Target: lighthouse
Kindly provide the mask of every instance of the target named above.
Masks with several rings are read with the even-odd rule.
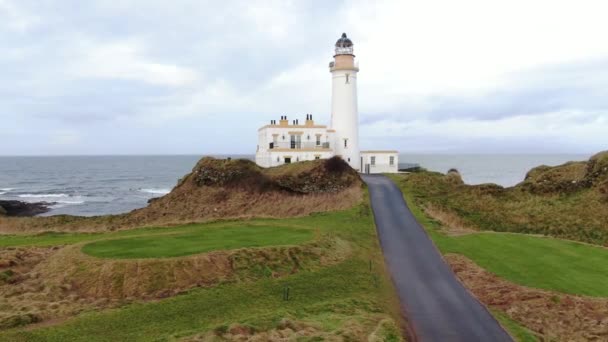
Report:
[[[321,124],[314,120],[313,114],[306,114],[305,119],[301,120],[297,118],[289,120],[287,115],[281,115],[279,120],[273,120],[258,129],[258,143],[256,151],[256,163],[262,167],[275,167],[286,164],[330,158],[337,156],[344,160],[354,169],[363,173],[398,173],[398,150],[360,150],[359,143],[357,88],[357,74],[359,70],[354,58],[352,42],[344,32],[336,42],[333,60],[329,65],[332,78],[331,111],[331,122],[329,126]]]
[[[356,170],[361,171],[361,165],[358,132],[357,76],[359,69],[354,60],[353,47],[352,42],[344,32],[341,37],[336,41],[334,59],[329,65],[332,78],[331,123],[330,128],[335,131],[334,138],[335,154],[342,157],[350,166]]]

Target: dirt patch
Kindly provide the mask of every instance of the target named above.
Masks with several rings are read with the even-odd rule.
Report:
[[[308,244],[296,246],[242,249],[230,251],[220,251],[179,258],[119,260],[95,258],[81,252],[82,244],[68,246],[45,254],[34,248],[26,253],[26,247],[19,250],[26,254],[39,255],[35,262],[23,262],[29,266],[22,266],[20,282],[6,283],[0,287],[0,328],[7,328],[71,316],[89,310],[116,307],[135,301],[159,299],[175,295],[196,287],[209,287],[228,282],[252,281],[266,277],[281,277],[303,270],[310,270],[340,262],[350,255],[352,247],[344,240],[326,238]]]
[[[363,197],[362,182],[357,172],[340,159],[336,158],[295,163],[267,169],[260,168],[253,161],[207,158],[202,158],[191,172],[182,178],[168,195],[151,200],[147,207],[125,214],[94,217],[57,216],[20,218],[0,216],[0,233],[7,234],[30,233],[51,231],[64,232],[95,232],[151,226],[181,224],[231,218],[246,218],[259,217],[278,218],[302,216],[317,212],[348,209],[360,202]]]
[[[602,299],[570,295],[549,291],[531,288],[515,284],[502,279],[480,267],[464,256],[453,254],[447,254],[445,258],[459,278],[474,295],[487,306],[504,312],[511,318],[519,322],[537,334],[542,340],[577,341],[608,341],[608,299]]]

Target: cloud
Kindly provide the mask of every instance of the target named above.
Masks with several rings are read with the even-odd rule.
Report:
[[[8,0],[0,0],[0,27],[4,26],[10,30],[18,33],[22,33],[32,28],[39,22],[39,18],[31,14],[27,13],[23,11],[17,6],[12,2]]]
[[[588,1],[582,4],[560,1],[444,1],[271,1],[225,2],[182,0],[169,3],[158,0],[30,2],[0,0],[0,71],[4,77],[0,85],[2,135],[15,144],[0,146],[0,154],[69,153],[251,153],[255,149],[257,127],[283,114],[293,118],[312,112],[318,122],[329,122],[331,79],[327,68],[335,41],[343,31],[353,39],[361,71],[358,77],[362,145],[367,148],[397,148],[410,151],[592,151],[606,147],[599,130],[607,127],[608,44],[599,44],[608,28],[604,15],[608,8],[604,1]],[[52,132],[77,132],[80,137],[73,145],[49,144],[35,137],[48,136]]]
[[[82,56],[77,56],[77,62],[71,66],[70,74],[76,78],[91,78],[140,81],[145,83],[175,87],[187,85],[198,81],[199,76],[195,70],[172,64],[155,62],[144,56],[143,50],[138,42],[120,41],[110,43],[88,42],[82,42],[80,48]]]

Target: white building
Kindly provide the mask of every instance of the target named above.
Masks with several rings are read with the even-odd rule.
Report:
[[[263,167],[271,167],[300,161],[329,158],[333,156],[339,156],[355,169],[361,172],[370,173],[389,173],[398,171],[398,151],[360,151],[359,147],[357,91],[357,75],[359,68],[354,58],[352,41],[345,34],[336,42],[334,60],[329,64],[332,80],[331,126],[319,125],[315,123],[311,114],[307,114],[305,120],[301,123],[296,119],[289,122],[287,116],[282,116],[279,121],[271,120],[270,124],[262,127],[258,130],[258,145],[256,153],[256,163]]]

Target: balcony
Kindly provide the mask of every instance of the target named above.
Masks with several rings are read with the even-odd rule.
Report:
[[[316,144],[316,142],[304,142],[292,141],[290,142],[273,142],[269,143],[269,150],[319,150],[321,151],[330,149],[330,142],[324,142],[320,144]]]

